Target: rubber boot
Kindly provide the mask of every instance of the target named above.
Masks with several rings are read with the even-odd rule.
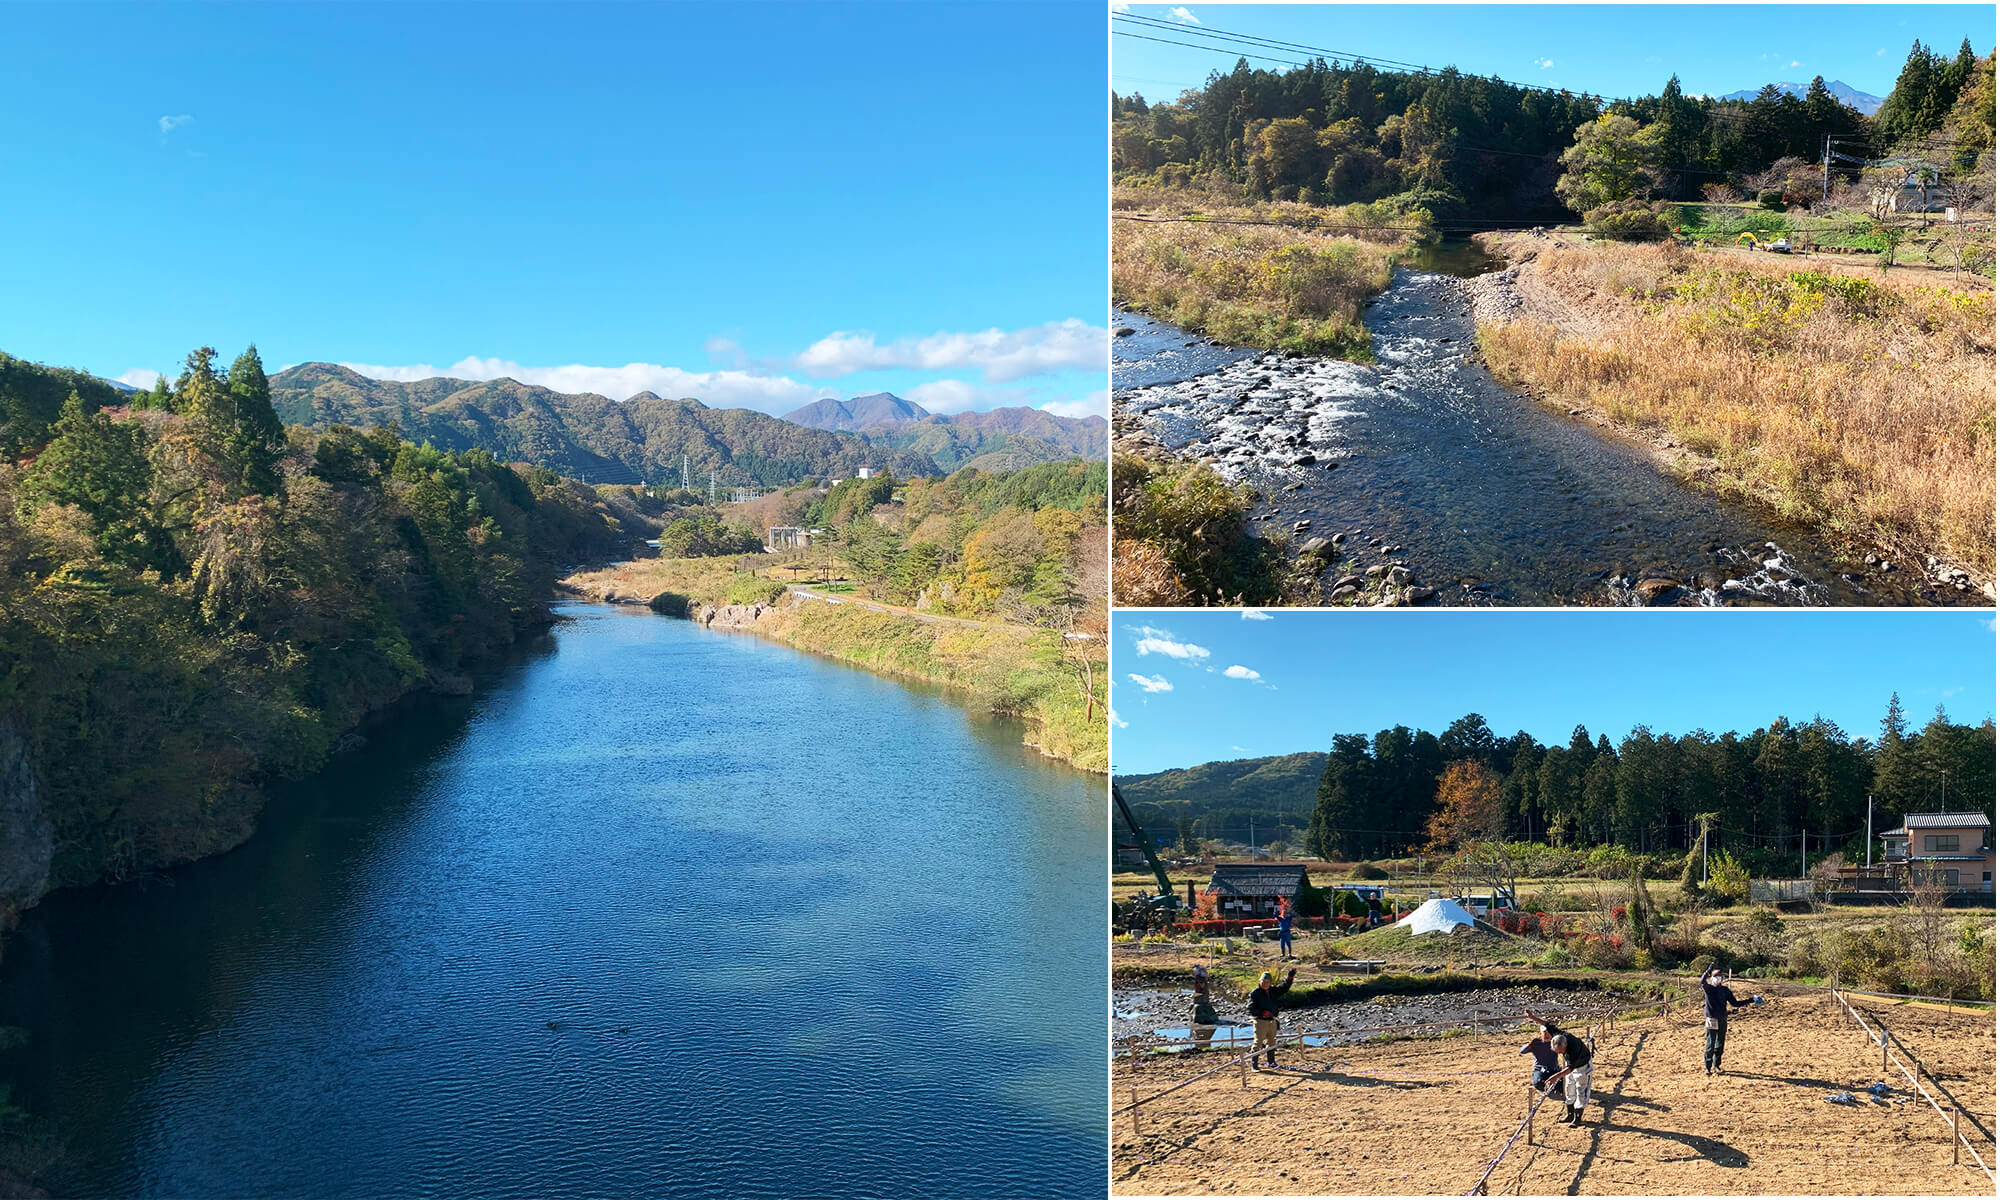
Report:
[[[1573,1108],[1574,1117],[1571,1123],[1580,1127],[1584,1122],[1584,1106],[1580,1105]]]

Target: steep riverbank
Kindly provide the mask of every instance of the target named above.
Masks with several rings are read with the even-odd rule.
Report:
[[[700,570],[702,560],[651,559],[573,574],[558,585],[570,594],[603,603],[643,606],[717,630],[749,633],[878,674],[936,684],[952,689],[978,710],[1024,722],[1024,742],[1045,755],[1085,771],[1101,773],[1108,769],[1108,721],[1104,705],[1086,700],[1085,686],[1103,689],[1103,646],[1092,645],[1087,665],[1057,631],[1002,624],[938,619],[786,590],[769,600],[730,603]]]
[[[1858,574],[1894,581],[1910,603],[1961,603],[1994,597],[1993,300],[1983,285],[1962,290],[1848,271],[1851,264],[1814,258],[1648,245],[1586,244],[1573,236],[1541,232],[1481,235],[1482,243],[1511,264],[1470,284],[1480,356],[1503,380],[1549,409],[1634,443],[1664,471],[1708,493],[1754,505],[1837,549]]]

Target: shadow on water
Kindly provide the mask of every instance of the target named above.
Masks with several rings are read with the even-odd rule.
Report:
[[[1206,371],[1153,380],[1138,363],[1117,387],[1118,402],[1168,447],[1209,460],[1228,480],[1250,483],[1265,497],[1252,516],[1260,533],[1278,538],[1343,535],[1343,555],[1322,581],[1380,564],[1403,564],[1447,604],[1636,604],[1645,599],[1703,605],[1898,605],[1952,602],[1959,599],[1877,575],[1799,529],[1786,527],[1744,506],[1699,492],[1662,473],[1645,452],[1539,406],[1493,379],[1477,359],[1467,285],[1450,274],[1399,269],[1391,288],[1372,302],[1366,316],[1378,362],[1372,365],[1197,347],[1178,351]],[[1477,273],[1484,256],[1467,242],[1434,248],[1456,270]],[[1147,334],[1114,340],[1114,360],[1125,353],[1119,342],[1165,343],[1171,332],[1150,322]]]
[[[1095,778],[1034,760],[1008,731],[934,696],[752,639],[724,638],[669,618],[573,605],[551,639],[468,699],[407,706],[314,780],[275,793],[258,836],[237,851],[135,884],[59,895],[27,914],[0,973],[0,1022],[27,1028],[30,1041],[0,1057],[18,1102],[57,1129],[66,1153],[46,1181],[59,1195],[1027,1195],[1082,1194],[1105,1170],[1102,1088],[1103,923],[1051,914],[1099,914],[1106,815]]]

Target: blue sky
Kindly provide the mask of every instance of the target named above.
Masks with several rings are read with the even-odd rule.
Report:
[[[269,367],[305,360],[348,361],[389,377],[500,374],[622,397],[642,388],[780,412],[823,396],[892,390],[942,411],[1009,403],[1102,411],[1106,279],[1104,14],[1090,4],[340,4],[6,5],[7,66],[0,80],[0,238],[10,279],[0,294],[0,350],[141,381],[206,342],[229,357],[254,340]]]
[[[1994,49],[1994,5],[1440,5],[1174,5],[1114,4],[1114,8],[1172,21],[1186,29],[1216,29],[1364,56],[1438,68],[1455,65],[1467,73],[1618,98],[1656,93],[1676,71],[1686,92],[1723,94],[1781,81],[1808,83],[1816,73],[1877,96],[1887,96],[1915,38],[1948,55],[1968,36],[1979,55]],[[1240,50],[1189,49],[1116,33],[1113,38],[1113,86],[1116,92],[1169,100],[1204,81],[1210,70],[1230,71]],[[1145,37],[1214,44],[1211,40],[1113,23]],[[1252,57],[1252,67],[1281,69],[1288,64]],[[1311,55],[1272,49],[1271,56],[1301,60]]]
[[[1798,721],[1824,715],[1852,736],[1875,736],[1892,690],[1915,726],[1924,724],[1941,701],[1954,720],[1973,724],[1994,715],[1996,642],[1991,613],[1777,611],[1636,613],[1619,610],[1556,612],[1463,611],[1329,612],[1272,610],[1256,620],[1233,611],[1120,613],[1113,634],[1113,768],[1119,774],[1139,774],[1211,761],[1326,749],[1335,732],[1374,732],[1398,724],[1439,732],[1459,716],[1478,711],[1502,737],[1523,729],[1543,741],[1565,740],[1578,722],[1617,741],[1637,723],[1665,733],[1750,731],[1781,715]]]

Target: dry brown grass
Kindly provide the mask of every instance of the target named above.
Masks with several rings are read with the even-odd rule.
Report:
[[[1906,559],[1934,553],[1992,582],[1995,532],[1994,306],[1992,294],[1897,279],[1869,279],[1801,271],[1803,265],[1723,258],[1658,245],[1547,250],[1532,269],[1554,290],[1602,318],[1601,334],[1565,334],[1530,321],[1480,326],[1480,343],[1495,373],[1565,406],[1587,406],[1636,431],[1664,433],[1717,464],[1706,480],[1721,491],[1753,498],[1854,547],[1880,547]]]
[[[1252,205],[1221,203],[1210,194],[1170,189],[1121,187],[1114,193],[1114,209],[1126,218],[1113,222],[1113,292],[1116,303],[1230,343],[1368,360],[1369,338],[1359,319],[1362,302],[1389,286],[1397,254],[1421,235],[1397,230],[1325,228],[1347,226],[1423,225],[1422,219],[1399,215],[1377,205],[1326,209],[1287,201]]]

